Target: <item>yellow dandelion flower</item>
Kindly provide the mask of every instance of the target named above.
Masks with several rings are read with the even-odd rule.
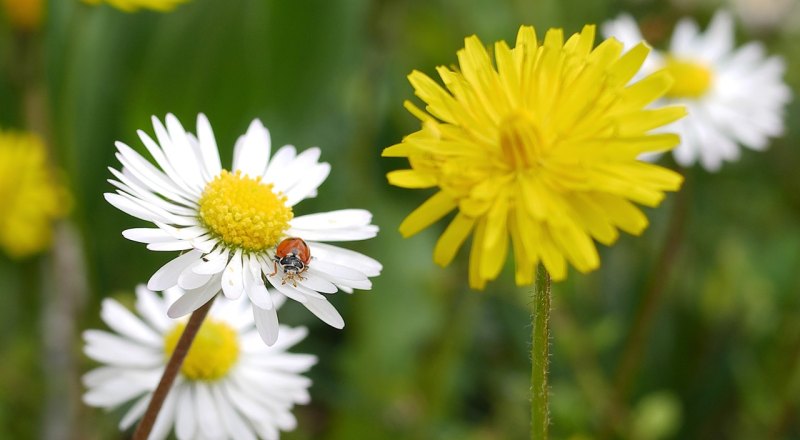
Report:
[[[43,142],[37,135],[29,133],[0,132],[0,214],[0,245],[11,257],[20,258],[40,252],[48,247],[52,240],[52,225],[55,220],[61,218],[67,213],[70,201],[65,189],[54,181],[52,173],[46,163],[46,154]]]
[[[683,178],[673,171],[636,159],[642,153],[670,150],[680,141],[677,135],[649,132],[686,115],[684,107],[644,108],[669,90],[673,80],[663,71],[630,85],[650,50],[643,42],[624,54],[622,44],[611,38],[594,47],[595,26],[588,26],[565,42],[562,29],[550,29],[540,43],[533,28],[522,26],[513,50],[503,40],[494,44],[494,62],[477,36],[468,37],[458,54],[459,68],[437,67],[444,87],[417,70],[408,75],[418,97],[427,104],[424,111],[407,101],[404,106],[423,123],[421,129],[405,137],[402,142],[384,150],[383,157],[407,157],[412,168],[388,173],[389,183],[406,188],[439,188],[438,192],[411,213],[400,225],[401,234],[411,236],[457,209],[457,213],[434,247],[434,262],[447,266],[469,235],[473,234],[469,266],[470,285],[478,290],[497,277],[503,266],[511,243],[516,263],[516,284],[532,284],[537,263],[542,262],[554,280],[565,279],[568,263],[583,273],[596,269],[600,262],[593,239],[608,246],[616,241],[621,230],[638,236],[649,222],[637,205],[656,206],[663,200],[665,191],[676,191]]]
[[[43,0],[4,0],[2,2],[7,20],[11,23],[14,28],[25,31],[32,31],[40,28],[43,19],[45,7]]]
[[[135,12],[141,9],[148,9],[161,12],[169,12],[179,5],[190,0],[83,0],[86,4],[98,5],[102,3],[106,3],[116,8],[126,12]]]

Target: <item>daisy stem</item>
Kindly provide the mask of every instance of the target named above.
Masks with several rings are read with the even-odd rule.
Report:
[[[548,439],[549,417],[549,389],[548,382],[549,348],[549,326],[551,303],[550,275],[540,263],[537,269],[537,274],[534,289],[534,295],[531,308],[532,328],[531,355],[532,362],[531,379],[531,440],[537,440]]]
[[[192,313],[186,326],[166,366],[159,383],[145,412],[133,435],[133,440],[146,440],[149,436],[158,415],[164,402],[196,336],[214,301],[215,297]]]

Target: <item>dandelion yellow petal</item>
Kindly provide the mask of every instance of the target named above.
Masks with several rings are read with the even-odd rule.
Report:
[[[618,59],[623,49],[623,44],[614,39],[607,39],[597,46],[594,51],[592,51],[587,60],[589,64],[596,64],[604,69],[606,69]]]
[[[431,116],[426,113],[410,101],[406,100],[403,104],[405,109],[407,110],[418,119],[423,122],[431,119]]]
[[[401,170],[389,172],[387,176],[389,183],[396,186],[407,188],[427,188],[435,186],[437,183],[435,178],[429,175],[423,174],[412,169],[410,170]]]
[[[511,50],[508,46],[505,41],[500,41],[495,44],[495,55],[499,77],[502,82],[502,88],[504,96],[509,100],[511,106],[519,106],[520,98],[518,92],[520,85],[520,79],[518,71],[519,66],[515,61]]]
[[[647,217],[642,212],[642,211],[630,202],[620,197],[608,194],[600,193],[595,193],[588,199],[589,203],[594,203],[597,208],[602,210],[612,223],[627,233],[634,235],[640,235],[648,225]]]
[[[596,25],[585,25],[580,34],[573,34],[564,45],[565,51],[572,52],[573,55],[579,57],[586,57],[590,52],[594,42],[596,31]]]
[[[625,137],[641,135],[655,128],[668,124],[686,116],[687,112],[685,107],[679,106],[672,106],[649,110],[642,110],[630,115],[621,117],[618,126],[618,134]]]
[[[563,29],[557,28],[551,28],[546,32],[544,41],[542,46],[552,49],[557,50],[562,48],[564,44],[564,34]]]
[[[413,153],[414,147],[407,143],[399,143],[386,148],[382,152],[382,157],[407,157]]]
[[[426,201],[404,219],[399,228],[399,230],[404,237],[408,237],[415,234],[435,222],[454,209],[457,205],[455,199],[444,191],[440,191]]]
[[[554,156],[566,160],[578,154],[588,159],[597,160],[628,160],[638,157],[641,153],[666,151],[676,146],[679,142],[679,137],[674,134],[655,134],[651,135],[623,138],[605,138],[582,142],[565,142]]]
[[[566,278],[567,272],[565,256],[559,250],[555,244],[551,233],[548,228],[543,228],[540,237],[540,241],[538,244],[539,254],[543,263],[550,274],[553,281],[560,281]]]
[[[520,224],[527,224],[526,220],[520,221],[519,217],[523,211],[515,208],[509,215],[509,229],[515,261],[515,281],[518,286],[533,284],[535,270],[538,260],[535,255],[528,251],[524,236]]]
[[[482,245],[484,238],[486,226],[486,222],[485,218],[483,218],[477,222],[471,248],[469,260],[469,283],[471,288],[478,290],[484,290],[487,279],[482,278],[480,267],[482,259]]]
[[[476,222],[475,218],[465,215],[462,213],[458,213],[445,230],[438,240],[434,249],[433,259],[435,263],[443,267],[449,265],[452,260],[472,230]]]
[[[650,52],[650,48],[644,43],[639,43],[612,64],[609,68],[608,74],[611,84],[618,84],[622,85],[628,83],[640,69]]]
[[[523,47],[528,49],[526,50],[531,50],[536,48],[538,44],[537,38],[535,30],[533,26],[521,26],[518,32],[516,40],[516,47]]]
[[[422,72],[414,70],[408,77],[410,82],[416,90],[416,95],[428,104],[428,111],[434,116],[446,122],[452,122],[454,119],[451,109],[457,105],[453,97],[433,80]]]
[[[600,265],[599,256],[595,246],[590,237],[579,227],[575,224],[571,223],[566,223],[552,228],[552,234],[562,251],[569,261],[575,268],[584,273],[595,269]]]
[[[611,224],[602,209],[598,208],[595,204],[591,203],[591,196],[586,194],[576,194],[569,198],[571,207],[584,228],[598,241],[606,245],[610,245],[616,241],[619,235],[616,228]]]
[[[666,94],[670,89],[674,81],[668,74],[662,71],[649,76],[629,86],[621,91],[617,106],[618,111],[627,111],[640,109]]]
[[[508,231],[507,226],[508,204],[507,199],[500,197],[495,203],[489,211],[486,220],[486,229],[483,244],[481,264],[482,279],[493,280],[498,276],[505,262],[508,251]]]

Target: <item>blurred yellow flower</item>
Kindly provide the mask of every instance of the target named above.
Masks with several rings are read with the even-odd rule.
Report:
[[[38,29],[41,25],[44,13],[44,0],[3,0],[3,5],[6,17],[13,27],[20,30],[30,31]]]
[[[46,162],[46,154],[43,142],[37,135],[29,133],[0,132],[0,207],[0,246],[10,257],[21,258],[40,252],[50,246],[52,239],[52,225],[53,221],[64,216],[69,209],[70,199],[65,188],[56,183],[52,173]]]
[[[595,26],[588,26],[565,42],[562,29],[550,29],[540,44],[532,27],[521,27],[513,50],[503,40],[494,44],[494,64],[478,37],[469,37],[458,54],[459,68],[437,68],[446,89],[418,70],[408,76],[417,96],[427,104],[424,111],[407,101],[404,106],[422,122],[422,128],[382,152],[385,157],[407,157],[412,168],[388,173],[389,183],[406,188],[439,187],[439,191],[414,211],[400,224],[400,233],[410,237],[456,209],[457,213],[435,245],[434,261],[443,266],[449,264],[468,236],[474,233],[469,266],[470,285],[479,290],[498,276],[507,257],[510,240],[516,263],[516,284],[532,284],[537,263],[542,262],[555,281],[566,278],[567,262],[583,273],[599,267],[598,254],[593,239],[608,246],[616,241],[621,230],[638,236],[649,223],[635,203],[656,207],[664,197],[664,191],[678,190],[683,178],[671,170],[637,160],[641,153],[669,150],[680,141],[675,134],[649,134],[650,130],[684,117],[684,107],[644,108],[669,90],[673,82],[666,72],[657,73],[629,86],[650,50],[642,43],[622,56],[622,44],[609,38],[594,49]]]
[[[162,12],[167,12],[172,10],[177,6],[190,0],[82,0],[86,3],[96,5],[103,3],[106,3],[123,11],[128,12],[134,12],[140,9],[149,9]]]

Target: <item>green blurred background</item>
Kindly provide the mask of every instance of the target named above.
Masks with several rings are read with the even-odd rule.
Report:
[[[517,0],[194,0],[167,14],[145,12],[126,14],[109,7],[91,7],[74,0],[51,0],[42,34],[20,40],[3,21],[0,38],[0,128],[24,128],[20,63],[40,63],[49,95],[52,142],[75,200],[70,221],[59,225],[57,247],[41,256],[18,262],[0,254],[0,439],[70,439],[125,438],[115,428],[122,412],[107,413],[81,405],[79,375],[93,366],[81,353],[80,331],[100,327],[99,300],[110,295],[131,304],[132,290],[170,257],[124,239],[120,231],[144,224],[112,208],[103,200],[117,139],[141,149],[135,130],[151,131],[149,117],[174,112],[191,131],[198,111],[209,115],[227,166],[234,141],[257,116],[270,128],[274,145],[320,146],[333,171],[317,198],[300,204],[298,214],[348,207],[369,208],[382,231],[376,239],[352,245],[385,264],[371,291],[333,297],[348,326],[341,332],[326,326],[294,303],[281,310],[281,322],[311,327],[310,336],[294,351],[318,354],[321,362],[311,370],[313,403],[295,410],[301,424],[285,439],[526,439],[529,421],[529,290],[515,287],[509,269],[483,293],[466,287],[466,254],[445,270],[432,264],[432,247],[445,221],[408,240],[396,233],[400,220],[430,194],[388,187],[384,173],[404,166],[403,161],[379,158],[381,150],[419,127],[401,105],[414,94],[404,77],[414,68],[433,75],[436,64],[454,64],[465,35],[478,34],[485,43],[513,39],[520,24],[534,24],[541,35],[547,27],[563,27],[570,33],[630,10],[642,21],[653,45],[662,45],[677,18],[689,14],[705,25],[716,6],[739,7],[749,0],[725,4],[713,1]],[[799,104],[788,107],[786,135],[765,153],[745,152],[741,160],[716,174],[688,168],[686,188],[649,213],[653,223],[641,238],[624,236],[615,247],[601,249],[603,266],[590,276],[572,272],[567,281],[554,286],[551,365],[553,438],[708,439],[800,439],[800,193]],[[762,9],[788,4],[793,13],[777,13],[775,22],[753,24],[752,13],[739,18],[739,41],[758,38],[788,61],[787,80],[797,96],[800,89],[800,30],[797,0],[749,1]],[[44,57],[25,61],[26,52],[40,49]]]

